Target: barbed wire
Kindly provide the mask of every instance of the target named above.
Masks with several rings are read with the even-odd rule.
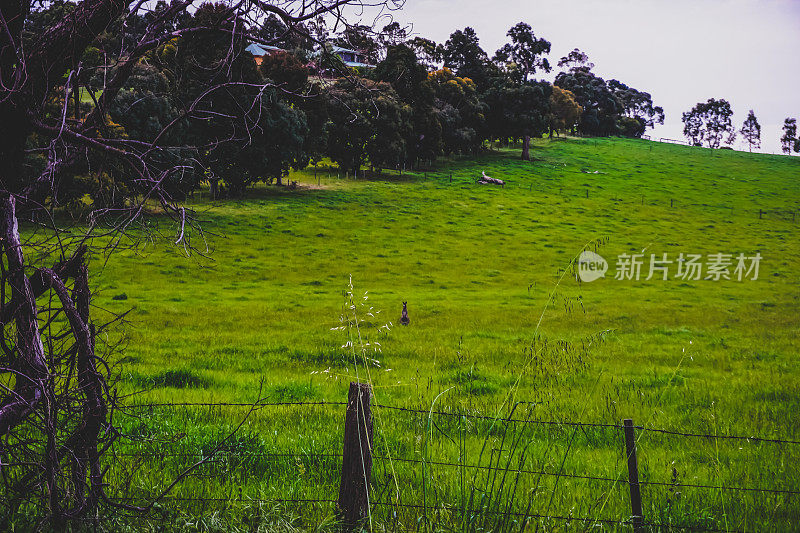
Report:
[[[229,452],[218,452],[212,455],[215,458],[229,458],[233,457],[238,458],[262,457],[287,458],[342,458],[344,454],[322,453],[295,454],[289,453],[252,453],[240,454]],[[200,452],[196,453],[184,452],[154,452],[149,454],[139,453],[117,453],[113,455],[116,457],[147,457],[157,459],[167,457],[199,458],[206,455]]]
[[[347,406],[346,402],[336,401],[338,402],[325,401],[324,400],[315,402],[301,401],[264,402],[246,403],[224,402],[190,402],[158,403],[139,403],[120,406],[121,410],[129,409],[150,408],[175,407],[245,407],[249,408],[255,406],[261,407],[280,406]]]
[[[583,517],[516,512],[512,511],[496,511],[477,508],[445,507],[445,510],[465,513],[506,515],[528,518],[552,519],[569,522],[574,521],[589,523],[599,523],[615,525],[627,525],[632,523],[632,519],[622,520],[618,520],[607,518]],[[728,528],[724,529],[712,528],[690,525],[667,524],[655,522],[641,521],[642,525],[654,527],[678,529],[686,531],[711,532],[744,533],[744,531]],[[424,509],[437,510],[437,507],[430,505],[410,504],[376,501],[378,502],[371,502],[372,505],[405,508]]]
[[[458,413],[426,410],[380,404],[374,404],[376,408],[419,414],[428,416],[432,415],[528,424],[574,427],[625,429],[621,424],[527,419],[509,418],[469,413]],[[136,404],[121,407],[121,410],[155,408],[196,406],[203,407],[240,407],[305,406],[347,406],[346,402],[322,401],[311,402],[306,401],[286,402],[229,403],[223,402],[187,402]],[[800,444],[798,440],[752,436],[695,433],[634,425],[634,429],[642,431],[694,438],[721,439],[796,445]]]
[[[456,467],[475,469],[481,469],[493,471],[506,471],[511,474],[517,473],[548,476],[611,482],[615,483],[621,480],[616,478],[561,472],[550,472],[543,470],[533,470],[509,468],[497,466],[454,463],[416,459],[410,459],[391,457],[373,456],[373,459],[390,460],[398,462],[423,463],[430,465]],[[710,489],[717,490],[744,491],[796,495],[800,494],[800,490],[758,488],[750,487],[721,486],[681,483],[646,481],[640,479],[639,484],[646,485]],[[627,485],[627,480],[622,482]]]
[[[537,470],[510,468],[498,466],[455,463],[440,461],[393,457],[374,455],[372,459],[416,464],[497,471],[506,471],[512,474],[526,474],[609,482],[615,483],[620,481],[616,478],[563,472],[549,472],[545,470]],[[676,488],[700,488],[704,489],[778,494],[800,495],[800,490],[762,488],[670,482],[639,480],[640,485],[664,486]],[[229,452],[216,454],[207,463],[212,464],[217,463],[221,460],[232,458],[246,460],[250,458],[295,459],[342,459],[344,455],[335,453],[313,453],[303,454],[281,453],[257,453],[235,454]],[[157,460],[168,457],[194,458],[203,456],[203,453],[173,452],[157,452],[152,454],[136,453],[117,453],[114,457],[145,458]]]
[[[394,508],[423,509],[428,509],[432,512],[439,510],[463,513],[522,517],[524,519],[550,519],[568,522],[600,523],[611,525],[627,525],[632,523],[631,519],[619,519],[555,515],[536,513],[526,513],[508,510],[500,511],[487,509],[455,507],[455,506],[438,507],[434,505],[413,504],[385,501],[371,501],[370,506],[382,506]],[[338,500],[319,498],[257,498],[235,497],[228,498],[214,497],[191,497],[169,496],[160,499],[164,500],[189,503],[237,502],[259,504],[273,503],[292,504],[338,504]],[[642,525],[653,527],[678,529],[686,531],[740,533],[745,531],[728,528],[723,529],[693,525],[667,524],[658,522],[642,521]],[[174,517],[160,517],[136,515],[137,518],[143,518],[154,521],[163,520],[173,521]],[[150,500],[144,498],[132,499],[128,498],[114,497],[111,501],[124,501],[128,503],[132,501],[146,502]],[[97,518],[86,517],[86,521],[97,521]]]

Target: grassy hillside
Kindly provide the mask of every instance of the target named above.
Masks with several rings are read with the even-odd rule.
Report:
[[[148,389],[128,402],[251,402],[260,394],[266,402],[345,401],[349,381],[370,379],[379,404],[417,409],[506,415],[517,401],[516,418],[613,424],[630,417],[638,425],[694,433],[753,435],[800,440],[800,364],[798,360],[800,253],[797,213],[800,206],[800,159],[673,146],[640,140],[539,141],[530,163],[518,160],[518,150],[503,150],[474,159],[440,160],[430,172],[345,180],[313,168],[290,176],[302,185],[297,191],[260,187],[241,199],[212,202],[200,195],[191,202],[203,219],[211,253],[187,258],[180,249],[163,242],[116,254],[104,267],[97,257],[92,267],[98,307],[119,312],[131,309],[125,352],[116,357],[123,393]],[[486,490],[515,508],[541,514],[625,520],[629,514],[622,435],[616,428],[482,424],[479,419],[439,418],[381,408],[376,415],[376,453],[394,458],[376,461],[376,491],[386,502],[399,492],[404,503],[439,506],[463,504],[489,486],[480,471],[426,464],[431,461],[472,464],[513,457],[515,467],[611,478],[618,482],[523,475],[513,491]],[[644,486],[645,516],[654,522],[714,528],[790,530],[800,517],[799,495],[682,488],[670,483],[800,490],[799,446],[670,436],[644,431],[639,438],[641,478],[667,484]],[[254,413],[221,463],[202,468],[226,474],[193,477],[178,486],[177,497],[208,495],[253,508],[248,498],[337,498],[338,462],[318,455],[340,453],[342,406],[275,406]],[[184,435],[156,448],[189,453],[209,449],[245,412],[236,408],[170,408],[143,418],[120,418],[127,428],[142,436]],[[680,254],[762,255],[757,280],[680,280],[673,263],[668,280],[647,279],[650,253],[676,260]],[[163,457],[119,468],[119,481],[131,467],[133,494],[156,493],[189,458]],[[586,247],[604,256],[611,266],[605,279],[580,284],[569,270],[571,261]],[[262,508],[259,516],[296,516],[298,528],[318,523],[333,512],[331,504],[276,506],[283,510],[276,515]],[[618,255],[643,252],[646,260],[639,280],[614,280]],[[358,332],[347,324],[355,311],[370,359],[358,358]],[[508,182],[504,188],[474,184],[481,171]],[[144,439],[126,443],[126,454],[149,450],[155,445]],[[553,520],[546,528],[588,528],[592,523]],[[402,302],[407,300],[411,325],[398,325]],[[439,524],[460,520],[457,511],[441,511]],[[253,459],[253,454],[291,453],[302,457]],[[405,508],[397,519],[407,527],[416,515]],[[354,309],[345,304],[352,277]],[[596,526],[613,530],[624,526],[598,522]]]

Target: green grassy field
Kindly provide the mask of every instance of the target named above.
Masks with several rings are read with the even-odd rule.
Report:
[[[502,150],[476,158],[440,160],[431,171],[348,181],[321,169],[292,174],[300,189],[259,187],[243,198],[212,202],[201,194],[190,202],[204,223],[210,254],[186,257],[180,248],[162,241],[92,262],[96,306],[116,312],[130,310],[126,348],[116,357],[120,392],[145,391],[126,402],[253,402],[313,402],[344,402],[350,380],[371,381],[378,404],[468,414],[514,414],[519,419],[614,424],[631,417],[637,425],[693,433],[745,435],[800,440],[800,365],[798,361],[800,254],[797,214],[800,198],[800,159],[691,148],[631,139],[537,141],[531,163],[518,160],[518,150]],[[533,519],[545,530],[626,530],[629,513],[623,436],[617,428],[500,423],[474,418],[431,416],[383,408],[375,410],[376,455],[374,486],[376,500],[421,505],[424,509],[374,505],[373,528],[520,529],[517,512],[562,517]],[[180,529],[255,529],[257,524],[304,529],[329,525],[333,503],[283,503],[272,499],[337,499],[344,406],[268,406],[253,413],[218,458],[180,483],[160,512]],[[800,495],[682,487],[686,484],[800,490],[800,445],[685,437],[643,431],[638,434],[641,479],[665,484],[642,486],[645,519],[659,524],[728,530],[791,531],[800,520]],[[213,447],[247,412],[242,407],[146,409],[143,418],[120,416],[118,421],[137,438],[120,441],[119,454],[153,453],[150,459],[121,458],[109,476],[118,493],[144,497],[158,493],[182,467]],[[674,263],[667,279],[647,279],[650,253],[676,260],[679,254],[762,254],[758,280],[676,280]],[[580,284],[570,270],[570,262],[587,246],[609,260],[605,279]],[[639,280],[614,280],[618,255],[643,252],[646,260]],[[491,471],[466,466],[508,463],[516,469],[547,473],[492,478]],[[474,184],[481,171],[507,181],[504,188]],[[411,325],[399,326],[402,302],[407,300]],[[181,501],[199,496],[220,499],[216,502]],[[553,476],[558,472],[613,480]],[[469,505],[482,511],[470,515],[457,510]],[[345,305],[350,278],[354,306]],[[565,518],[603,518],[610,522],[570,520]]]

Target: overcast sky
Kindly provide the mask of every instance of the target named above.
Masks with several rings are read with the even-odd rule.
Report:
[[[538,37],[544,37],[552,43],[550,62],[555,66],[559,58],[576,47],[587,53],[595,66],[594,73],[606,79],[614,78],[652,95],[654,102],[665,108],[666,124],[651,135],[682,138],[681,113],[688,110],[696,103],[712,97],[729,99],[735,112],[734,123],[739,129],[749,109],[753,109],[762,126],[763,151],[779,151],[780,127],[787,116],[800,117],[800,0],[660,0],[492,0],[407,0],[404,8],[394,16],[399,21],[413,25],[413,33],[443,43],[452,31],[470,26],[476,30],[482,46],[490,56],[507,40],[505,35],[509,27],[521,21],[529,23]]]

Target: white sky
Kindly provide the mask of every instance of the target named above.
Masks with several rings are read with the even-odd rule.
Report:
[[[538,37],[544,37],[553,44],[549,60],[554,67],[560,57],[576,47],[587,53],[595,65],[594,72],[605,79],[615,78],[640,90],[650,92],[655,103],[665,108],[666,123],[650,135],[682,139],[681,113],[688,110],[696,103],[712,97],[728,99],[735,113],[734,123],[738,131],[749,109],[753,109],[762,126],[762,151],[779,152],[780,127],[787,116],[800,117],[800,0],[660,0],[460,0],[406,0],[405,8],[393,15],[399,22],[413,25],[413,34],[444,42],[452,31],[470,26],[476,30],[482,46],[490,56],[507,40],[505,32],[520,20],[529,23]],[[542,77],[552,81],[553,74]]]

